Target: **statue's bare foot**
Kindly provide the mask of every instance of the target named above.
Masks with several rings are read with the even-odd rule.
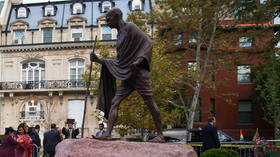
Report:
[[[156,143],[165,143],[165,139],[164,139],[163,135],[160,135],[156,136],[156,137],[152,139],[147,141],[147,142]]]
[[[112,139],[111,135],[105,134],[102,135],[98,137],[95,137],[95,139],[107,141],[105,140],[112,140]]]

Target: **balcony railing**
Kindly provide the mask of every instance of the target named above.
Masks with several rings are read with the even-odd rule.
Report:
[[[20,113],[20,119],[23,120],[40,120],[44,119],[44,111],[31,112],[23,111],[21,112]]]
[[[0,82],[0,90],[13,90],[38,89],[56,89],[75,88],[86,88],[86,82],[83,81],[85,80],[45,80],[43,81],[27,81],[9,82]]]

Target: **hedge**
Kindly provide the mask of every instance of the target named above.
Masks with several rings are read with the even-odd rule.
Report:
[[[240,155],[238,154],[239,153],[230,149],[210,149],[206,151],[201,154],[200,157],[240,157]]]

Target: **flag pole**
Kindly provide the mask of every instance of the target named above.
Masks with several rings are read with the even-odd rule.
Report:
[[[81,138],[85,137],[84,136],[84,125],[85,121],[86,113],[87,100],[89,93],[89,89],[91,80],[91,76],[93,63],[91,60],[90,64],[90,68],[89,73],[88,82],[86,83],[87,87],[85,98],[83,117],[82,125],[81,134]],[[97,36],[95,36],[95,42],[93,47],[93,51],[90,53],[94,53],[96,45],[97,40]]]

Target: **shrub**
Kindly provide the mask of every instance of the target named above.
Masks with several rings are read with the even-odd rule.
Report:
[[[204,152],[199,156],[201,157],[240,157],[240,155],[235,151],[228,149],[211,149],[209,150],[208,150]]]
[[[0,135],[0,144],[1,142],[1,141],[4,135]]]

